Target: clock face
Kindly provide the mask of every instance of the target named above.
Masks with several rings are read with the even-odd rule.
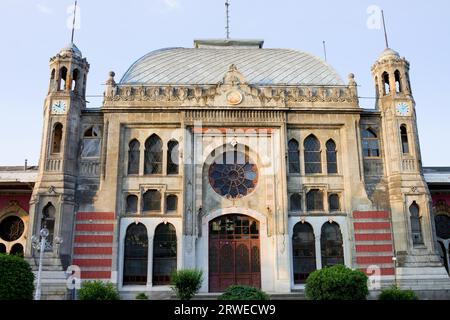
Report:
[[[65,113],[67,108],[66,103],[66,102],[59,100],[60,101],[55,101],[52,106],[52,113],[55,114],[63,114]]]
[[[396,111],[398,115],[403,116],[408,116],[410,114],[411,108],[407,103],[401,102],[403,103],[398,103],[396,107]]]

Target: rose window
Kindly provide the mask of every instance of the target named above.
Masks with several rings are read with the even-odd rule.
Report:
[[[215,192],[229,199],[234,199],[241,198],[248,195],[255,189],[258,179],[258,175],[257,166],[250,160],[248,156],[243,153],[236,151],[232,151],[224,153],[215,159],[214,163],[209,167],[209,181]]]

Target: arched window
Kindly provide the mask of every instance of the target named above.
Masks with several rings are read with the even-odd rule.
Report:
[[[389,94],[391,89],[390,90],[390,85],[389,74],[386,72],[384,72],[382,76],[383,83],[384,95],[388,95]]]
[[[127,228],[124,246],[124,262],[123,281],[123,285],[147,285],[148,246],[148,236],[146,227],[141,223],[137,224],[133,223]]]
[[[158,136],[154,134],[145,142],[145,157],[144,174],[162,174],[163,164],[162,165],[163,160],[163,156],[162,149],[163,146],[162,141]]]
[[[49,202],[43,209],[42,213],[41,224],[41,229],[45,227],[49,230],[49,234],[47,238],[47,243],[52,244],[53,242],[54,232],[55,222],[56,210],[54,206],[53,206],[51,202]],[[47,249],[45,250],[51,251],[51,249]]]
[[[126,213],[129,214],[136,214],[138,210],[138,197],[135,195],[128,195],[126,199]]]
[[[167,157],[167,174],[178,174],[179,172],[179,145],[177,141],[172,140],[168,142]]]
[[[292,254],[293,258],[293,262],[294,284],[300,284],[305,283],[310,273],[316,270],[316,261],[315,238],[312,226],[307,223],[302,223],[298,222],[294,227],[292,239],[293,252]]]
[[[55,87],[56,75],[56,70],[54,69],[52,69],[51,74],[49,87],[49,91],[51,91],[55,90],[56,86]]]
[[[16,255],[22,257],[24,256],[24,249],[22,244],[18,243],[17,243],[13,245],[10,251],[10,255]]]
[[[342,234],[340,228],[338,224],[334,222],[331,223],[327,222],[322,226],[321,233],[321,244],[322,266],[323,268],[332,266],[340,264],[344,266],[344,258],[343,245]]]
[[[415,201],[414,201],[412,205],[409,208],[410,213],[411,229],[412,237],[414,246],[415,245],[420,245],[424,244],[422,235],[421,220],[420,211],[419,207]]]
[[[71,90],[77,93],[78,93],[79,75],[79,71],[78,69],[74,69],[72,75],[72,77]]]
[[[337,166],[337,155],[336,146],[335,142],[331,139],[326,143],[327,153],[327,170],[328,174],[336,174],[338,173]]]
[[[362,131],[363,153],[364,157],[369,158],[376,158],[380,157],[380,145],[378,137],[374,130],[372,128],[368,128]]]
[[[56,123],[56,125],[54,126],[52,138],[52,153],[56,154],[61,152],[62,139],[63,131],[63,127],[61,123]]]
[[[317,174],[322,173],[321,158],[321,148],[319,140],[313,135],[311,135],[305,139],[304,144],[305,171],[306,174]]]
[[[294,139],[293,139],[289,141],[288,146],[288,155],[289,169],[289,173],[297,174],[300,173],[300,169],[299,148],[299,143]]]
[[[97,126],[90,126],[85,132],[83,136],[83,141],[81,155],[83,158],[98,157],[99,157],[100,153],[100,134],[99,130]]]
[[[59,77],[59,81],[58,90],[61,91],[66,90],[67,86],[67,81],[68,71],[66,67],[62,67],[60,70]]]
[[[408,154],[410,153],[409,149],[408,134],[406,125],[402,125],[400,128],[402,145],[402,150],[403,154]]]
[[[153,285],[168,285],[170,282],[170,276],[173,271],[177,269],[177,240],[175,228],[172,224],[169,223],[165,224],[164,223],[157,226],[154,237],[153,256]]]
[[[340,211],[340,202],[339,195],[337,194],[330,194],[328,199],[329,203],[329,210],[332,211]]]
[[[323,201],[323,192],[317,189],[313,189],[308,192],[306,197],[307,207],[307,211],[322,211],[324,210]]]
[[[302,198],[301,194],[297,193],[290,195],[290,202],[289,200],[290,210],[292,212],[298,212],[302,210]]]
[[[156,211],[160,212],[161,210],[161,194],[159,191],[155,190],[148,190],[143,196],[143,211]]]
[[[403,92],[402,91],[401,80],[401,76],[399,71],[397,70],[396,70],[394,75],[395,75],[396,92],[397,93]]]
[[[178,197],[175,195],[168,195],[166,199],[166,211],[169,212],[173,213],[177,211],[178,201]]]
[[[135,174],[139,174],[140,156],[140,144],[138,140],[134,139],[129,143],[128,160],[128,174],[131,175]]]
[[[0,243],[0,254],[6,254],[6,246],[4,244]]]

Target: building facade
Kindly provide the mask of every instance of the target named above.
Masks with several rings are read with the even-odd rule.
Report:
[[[331,265],[344,264],[376,276],[382,286],[396,284],[418,290],[450,290],[450,281],[439,255],[432,216],[432,199],[423,175],[414,101],[409,78],[409,62],[394,51],[387,48],[371,68],[377,100],[376,109],[364,109],[359,104],[356,81],[351,73],[346,83],[325,61],[304,52],[284,49],[264,49],[262,40],[196,40],[193,48],[173,48],[154,51],[135,62],[117,84],[112,71],[105,85],[104,100],[100,109],[86,108],[86,89],[89,64],[73,43],[50,60],[50,85],[44,108],[44,125],[39,169],[30,204],[28,239],[47,226],[52,247],[44,255],[44,286],[54,294],[64,290],[67,267],[79,266],[81,278],[113,281],[123,294],[142,291],[167,292],[171,273],[175,269],[199,267],[205,274],[201,292],[220,292],[232,284],[248,284],[272,293],[288,293],[302,288],[309,272]],[[36,252],[27,241],[24,254],[32,264]]]

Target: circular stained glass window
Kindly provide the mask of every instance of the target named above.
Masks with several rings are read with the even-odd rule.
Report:
[[[251,193],[256,187],[258,180],[258,175],[257,166],[250,160],[248,156],[243,153],[236,151],[230,151],[224,153],[215,159],[214,163],[209,167],[209,181],[215,192],[229,199],[234,199],[241,198]]]
[[[6,241],[10,242],[18,240],[23,234],[24,232],[24,224],[22,220],[18,217],[16,216],[12,216],[5,218],[0,224],[0,238]]]

